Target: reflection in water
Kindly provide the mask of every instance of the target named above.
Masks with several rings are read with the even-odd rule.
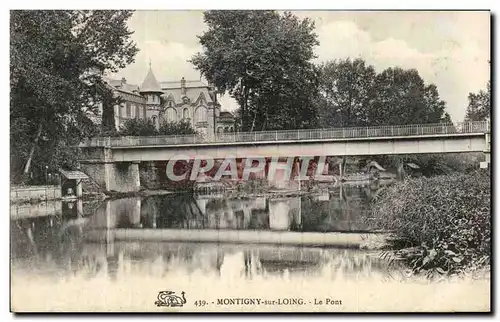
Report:
[[[364,216],[370,209],[370,201],[376,194],[372,189],[365,187],[351,187],[318,194],[288,197],[243,197],[227,198],[220,196],[194,196],[190,194],[153,196],[142,199],[138,198],[127,198],[107,201],[98,208],[94,216],[90,219],[89,226],[93,228],[133,228],[206,229],[261,230],[311,232],[357,232],[370,231],[371,227],[363,220]]]
[[[112,228],[139,229],[147,228],[160,229],[213,229],[295,231],[299,232],[366,231],[370,229],[361,219],[361,215],[369,209],[369,201],[374,195],[374,190],[364,187],[358,187],[296,197],[276,197],[230,198],[206,196],[196,197],[189,195],[170,195],[108,200],[90,208],[78,201],[71,204],[63,203],[59,212],[44,216],[26,217],[11,221],[11,248],[13,272],[27,271],[31,274],[39,274],[56,277],[75,275],[91,278],[102,274],[112,281],[129,275],[145,274],[160,277],[171,271],[202,272],[225,278],[244,278],[251,279],[257,276],[277,275],[296,276],[322,275],[333,278],[339,274],[345,275],[388,271],[387,265],[374,254],[367,251],[306,247],[156,242],[130,241],[114,241]],[[105,232],[99,242],[90,242],[86,235],[88,231],[97,230]]]

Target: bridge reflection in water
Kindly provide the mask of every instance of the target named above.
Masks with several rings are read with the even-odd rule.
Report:
[[[338,249],[294,245],[242,244],[209,242],[203,243],[151,240],[140,238],[126,238],[138,233],[181,231],[195,241],[197,233],[211,230],[220,232],[236,231],[258,237],[267,233],[295,233],[305,237],[308,233],[369,231],[371,227],[361,217],[369,208],[369,200],[373,193],[371,189],[361,187],[342,191],[338,190],[299,197],[259,198],[215,198],[208,196],[174,195],[108,200],[102,203],[90,214],[69,212],[67,207],[62,207],[62,213],[51,216],[27,218],[12,220],[11,249],[13,270],[23,270],[35,271],[39,274],[57,277],[74,274],[92,277],[103,273],[111,279],[130,274],[145,274],[162,276],[170,271],[181,270],[188,272],[199,271],[220,276],[265,276],[271,274],[324,274],[325,268],[334,274],[355,274],[388,271],[387,263],[379,259],[377,253],[356,249]],[[117,238],[117,231],[125,232],[122,238]]]

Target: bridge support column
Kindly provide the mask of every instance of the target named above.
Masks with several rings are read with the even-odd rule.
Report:
[[[106,191],[127,192],[131,192],[138,191],[140,187],[139,166],[139,162],[118,162],[114,163],[98,162],[91,163],[82,163],[80,168]]]
[[[488,131],[489,132],[485,133],[485,148],[483,152],[484,152],[485,157],[485,161],[480,163],[480,168],[489,168],[491,163],[491,134],[488,125]]]

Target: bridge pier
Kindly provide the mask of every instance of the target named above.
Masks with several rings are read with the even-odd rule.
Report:
[[[139,167],[139,162],[134,161],[132,162],[104,162],[89,162],[81,163],[81,169],[106,191],[127,192],[132,192],[139,191],[140,186]]]
[[[488,165],[488,168],[491,162],[491,131],[490,133],[489,128],[488,126],[488,131],[489,132],[485,133],[485,141],[486,145],[484,153],[485,153],[485,161]]]

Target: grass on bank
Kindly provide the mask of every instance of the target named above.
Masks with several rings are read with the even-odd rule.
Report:
[[[469,174],[456,174],[426,178],[409,179],[386,188],[374,201],[373,210],[369,220],[379,228],[393,232],[390,242],[393,251],[382,254],[382,256],[404,260],[415,273],[423,273],[429,276],[442,275],[452,275],[472,271],[489,265],[491,253],[491,184],[489,171],[480,170]]]

